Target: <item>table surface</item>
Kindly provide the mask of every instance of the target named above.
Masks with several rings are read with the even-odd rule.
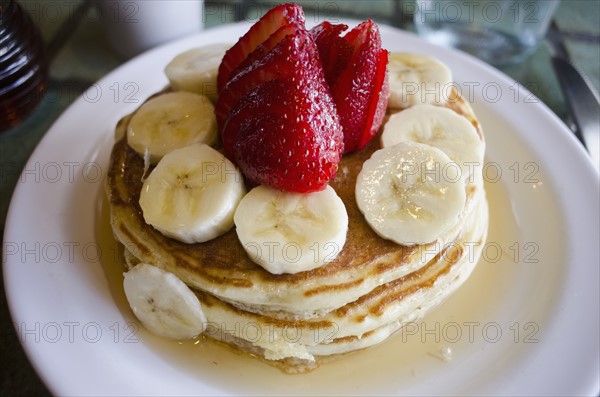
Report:
[[[4,224],[11,197],[20,173],[33,150],[45,133],[66,108],[89,86],[125,61],[110,48],[94,6],[86,7],[84,14],[75,11],[83,2],[70,0],[47,2],[39,1],[19,1],[32,16],[47,43],[57,44],[58,49],[50,64],[50,81],[46,95],[34,112],[18,127],[0,133],[0,170],[8,170],[12,172],[0,172],[0,234],[4,234]],[[563,0],[555,15],[555,19],[565,41],[565,45],[573,63],[584,73],[597,91],[600,85],[600,0]],[[36,374],[24,353],[12,323],[4,294],[3,283],[0,283],[1,292],[0,313],[0,396],[50,395]],[[530,90],[564,121],[568,118],[566,104],[550,62],[550,49],[543,42],[531,57],[520,64],[500,69]],[[390,0],[375,1],[326,1],[328,8],[333,4],[341,17],[363,19],[367,16],[379,23],[389,24],[408,30],[413,30],[410,15],[402,14],[402,7]],[[205,2],[204,19],[205,30],[209,33],[211,27],[244,19],[242,0],[219,2]],[[307,14],[318,12],[319,2],[312,0],[303,2],[307,7]],[[67,25],[75,20],[77,24]]]

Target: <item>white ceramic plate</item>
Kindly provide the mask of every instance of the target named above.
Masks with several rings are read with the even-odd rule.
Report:
[[[218,41],[234,41],[247,30],[247,25],[230,25],[173,43],[141,55],[111,73],[85,92],[53,125],[32,155],[16,188],[6,222],[4,279],[11,312],[24,348],[42,378],[56,395],[112,395],[337,394],[341,395],[462,394],[596,394],[599,389],[599,225],[599,177],[589,159],[564,125],[542,103],[506,76],[468,56],[425,43],[416,36],[382,26],[384,46],[393,51],[430,53],[448,64],[483,125],[487,139],[487,184],[491,213],[491,227],[485,257],[463,288],[424,322],[380,346],[327,365],[307,375],[289,376],[257,361],[208,343],[180,344],[160,340],[140,329],[124,301],[120,283],[119,255],[115,245],[103,240],[107,233],[106,219],[100,215],[103,183],[115,122],[168,82],[161,71],[173,56],[191,47]],[[453,359],[447,362],[441,359],[441,348],[451,348]]]

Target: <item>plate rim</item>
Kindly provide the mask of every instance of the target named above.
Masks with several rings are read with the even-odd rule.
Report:
[[[142,63],[147,59],[172,49],[178,48],[187,43],[191,43],[197,40],[211,42],[219,41],[210,39],[203,40],[211,35],[218,35],[222,33],[232,34],[242,30],[249,25],[245,21],[209,29],[200,33],[180,39],[153,49],[126,62],[99,80],[98,84],[112,79],[138,64]],[[539,111],[561,130],[560,139],[566,145],[565,149],[576,159],[571,166],[576,168],[581,167],[580,172],[587,175],[586,179],[592,178],[593,182],[587,186],[595,191],[597,198],[600,187],[597,171],[591,160],[587,156],[585,151],[562,122],[543,102],[538,100],[535,109]],[[413,33],[399,30],[390,26],[379,24],[382,34],[388,34],[406,36],[426,44],[427,49],[434,48],[445,57],[457,58],[459,62],[464,62],[503,82],[507,82],[513,80],[501,72],[471,56],[452,49],[442,48],[426,42]],[[36,159],[42,157],[45,147],[55,139],[60,125],[66,122],[80,105],[83,95],[75,100],[54,122],[25,163],[25,170]],[[20,200],[15,199],[20,195],[24,194],[25,189],[24,184],[17,184],[12,194],[6,218],[3,242],[9,241],[12,231],[15,227],[11,225],[18,220]],[[36,349],[20,343],[37,373],[50,390],[57,393],[62,387],[46,376],[47,372],[38,359]],[[8,260],[3,265],[4,279],[7,301],[11,317],[14,323],[19,318],[17,298],[14,294],[8,294],[13,289],[7,286],[11,267]],[[589,378],[589,388],[578,390],[584,394],[594,394],[598,392],[598,379]],[[590,371],[598,368],[600,360],[597,356],[594,364],[590,367]],[[524,90],[522,94],[533,95],[529,91]]]

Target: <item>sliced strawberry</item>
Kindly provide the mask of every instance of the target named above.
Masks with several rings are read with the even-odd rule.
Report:
[[[219,92],[222,90],[229,79],[231,74],[245,58],[282,26],[290,24],[298,24],[303,27],[305,19],[302,8],[296,4],[283,4],[269,10],[258,22],[253,25],[245,35],[241,37],[235,45],[226,52],[219,67],[217,82],[217,87]]]
[[[320,54],[338,54],[345,59],[337,63],[326,55],[324,61],[330,69],[326,69],[331,92],[343,127],[346,153],[361,149],[371,140],[381,125],[387,104],[387,51],[381,48],[381,40],[378,27],[370,19],[356,27],[341,38],[336,39],[333,35],[340,34],[342,30],[334,25],[330,26],[324,23],[320,29],[313,28],[312,33],[317,35],[317,42]],[[349,49],[339,42],[342,40],[347,43]],[[337,70],[331,67],[335,63]]]
[[[272,50],[282,40],[288,35],[293,35],[299,30],[305,30],[304,23],[292,22],[281,27],[267,38],[266,40],[247,56],[245,60],[240,63],[230,75],[230,80],[234,78],[239,73],[254,63],[262,58]]]
[[[343,38],[354,48],[353,54],[348,67],[341,72],[332,87],[332,94],[341,118],[344,131],[345,151],[349,152],[361,149],[371,140],[381,125],[387,104],[387,90],[384,94],[384,87],[387,80],[387,51],[381,48],[381,41],[378,26],[369,20],[360,24]],[[376,113],[381,117],[375,117]]]
[[[335,25],[325,21],[320,24],[312,28],[310,31],[319,49],[319,54],[325,73],[327,81],[331,85],[341,70],[345,69],[353,51],[352,46],[340,35],[349,28],[346,24],[339,24]]]
[[[256,183],[265,184],[278,189],[299,192],[309,192],[323,189],[335,175],[343,150],[343,134],[336,111],[327,86],[315,43],[308,31],[300,31],[282,40],[273,51],[281,63],[281,69],[293,69],[289,77],[270,80],[260,84],[242,98],[231,112],[222,133],[225,150],[233,153],[233,159],[247,178]]]
[[[300,30],[304,30],[304,27],[294,23],[281,27],[251,53],[231,74],[232,78],[227,83],[219,95],[215,108],[218,125],[221,131],[230,111],[239,101],[244,95],[261,83],[276,78],[284,78],[290,75],[293,71],[293,67],[287,63],[280,63],[278,57],[282,55],[272,51],[280,41],[289,35],[293,35]]]
[[[369,107],[366,113],[365,128],[359,140],[357,148],[358,149],[365,147],[370,140],[375,136],[381,125],[385,116],[387,106],[389,90],[387,67],[388,61],[388,50],[382,50],[379,55],[376,75],[373,81],[373,87],[382,87],[379,92],[375,91],[369,103]],[[368,129],[370,125],[370,132]]]

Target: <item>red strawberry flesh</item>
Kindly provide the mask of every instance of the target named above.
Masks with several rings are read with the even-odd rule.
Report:
[[[340,71],[346,68],[348,62],[352,54],[352,47],[341,35],[344,31],[348,29],[348,25],[342,24],[335,25],[325,21],[311,29],[311,33],[319,49],[319,54],[325,73],[327,81],[331,86]]]
[[[259,84],[274,78],[282,78],[288,76],[291,71],[291,65],[282,65],[289,66],[288,69],[279,67],[282,63],[276,63],[278,54],[272,51],[280,41],[290,34],[293,34],[299,30],[305,30],[302,26],[294,23],[283,26],[275,32],[264,42],[253,51],[235,70],[231,75],[233,76],[227,83],[219,95],[215,108],[215,112],[220,130],[222,130],[232,108],[238,103],[240,99]]]
[[[355,151],[364,147],[376,133],[381,125],[387,104],[387,51],[381,48],[381,40],[378,26],[369,20],[360,24],[343,37],[333,37],[340,34],[342,30],[339,26],[329,24],[325,22],[312,29],[311,33],[315,36],[320,54],[339,54],[345,59],[336,63],[334,59],[330,59],[330,55],[325,55],[326,72],[331,91],[344,130],[345,153]],[[346,47],[341,42],[346,42]]]
[[[293,22],[282,26],[269,36],[266,40],[247,56],[245,60],[237,66],[235,70],[231,74],[229,80],[233,79],[239,73],[266,55],[282,40],[288,35],[294,34],[299,30],[306,30],[302,23]]]
[[[298,31],[295,35],[288,36],[273,49],[282,70],[290,68],[294,71],[287,77],[268,81],[258,85],[239,102],[231,112],[223,131],[223,141],[227,153],[227,146],[232,144],[233,160],[251,181],[287,191],[308,192],[322,190],[335,175],[343,149],[343,135],[337,114],[327,86],[315,43],[307,31]]]
[[[303,26],[305,18],[302,8],[296,4],[283,4],[269,10],[259,21],[252,26],[246,34],[239,39],[237,43],[226,52],[223,58],[218,71],[217,83],[218,93],[222,90],[231,77],[231,74],[247,57],[251,53],[281,27],[285,25],[294,23]]]
[[[375,136],[381,125],[385,116],[387,106],[389,90],[387,69],[388,59],[388,50],[384,50],[379,53],[377,68],[377,72],[373,82],[373,87],[382,87],[379,92],[375,91],[369,103],[369,107],[367,113],[367,117],[365,123],[365,128],[356,148],[361,149],[365,147],[371,139]],[[370,125],[370,130],[368,129]]]
[[[304,28],[304,15],[300,6],[293,4],[283,4],[267,12],[225,55],[219,68],[218,83],[219,96],[215,109],[226,156],[237,164],[251,184],[263,184],[287,191],[308,192],[322,190],[335,175],[342,154],[362,149],[373,138],[383,121],[387,104],[388,89],[387,72],[388,52],[381,47],[381,39],[378,27],[369,19],[342,36],[348,27],[343,24],[320,23],[309,32]]]

